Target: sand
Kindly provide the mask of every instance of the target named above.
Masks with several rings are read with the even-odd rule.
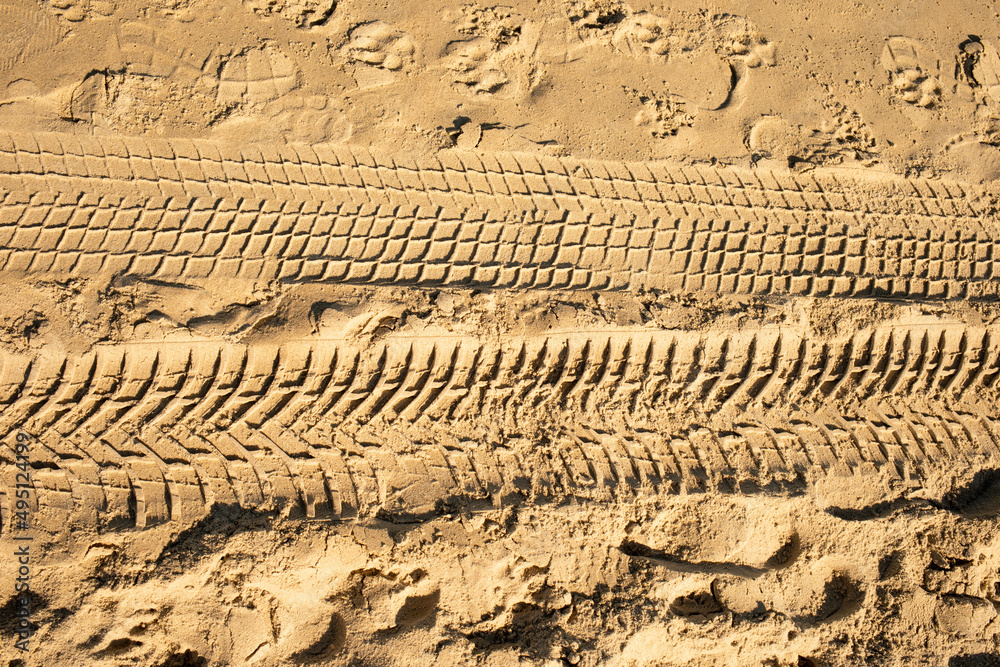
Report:
[[[543,667],[997,665],[1000,630],[1000,35],[990,3],[728,2],[576,0],[466,4],[444,0],[0,0],[0,614],[0,662],[4,667],[277,665]]]

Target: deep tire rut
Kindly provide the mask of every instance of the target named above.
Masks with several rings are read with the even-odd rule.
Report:
[[[668,493],[712,488],[729,492],[800,489],[818,474],[888,474],[915,485],[947,466],[977,466],[996,460],[1000,435],[991,401],[1000,373],[1000,340],[995,330],[954,324],[915,324],[866,330],[842,339],[814,340],[783,327],[738,333],[641,331],[555,333],[491,343],[470,337],[392,338],[366,345],[339,339],[302,340],[280,346],[244,345],[215,341],[106,344],[80,356],[5,357],[0,392],[4,526],[8,526],[15,472],[12,443],[17,432],[29,435],[35,444],[33,476],[38,503],[52,507],[59,522],[144,527],[170,520],[191,521],[221,502],[309,518],[382,517],[409,522],[461,507],[492,507],[567,496],[594,500],[653,490]],[[553,426],[542,439],[517,432],[526,410],[551,416]],[[506,425],[505,441],[493,445],[462,434],[481,421]],[[681,417],[673,426],[657,425],[671,412]]]

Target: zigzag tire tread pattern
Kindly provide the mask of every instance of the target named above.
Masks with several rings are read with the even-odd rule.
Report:
[[[662,492],[711,487],[725,490],[800,484],[811,471],[878,471],[917,480],[942,465],[994,459],[1000,434],[989,405],[1000,373],[998,332],[955,325],[915,325],[865,331],[843,340],[815,342],[782,330],[696,336],[677,332],[549,335],[490,346],[467,338],[389,341],[367,348],[331,341],[305,341],[276,348],[215,342],[108,345],[78,357],[5,358],[0,392],[0,428],[7,443],[19,432],[33,438],[37,502],[61,509],[52,516],[93,524],[143,527],[170,520],[189,521],[204,515],[214,503],[230,503],[253,509],[278,509],[307,518],[394,517],[406,521],[461,506],[490,507],[558,494],[594,498],[652,488]],[[393,445],[364,427],[375,424],[383,435],[412,423],[446,424],[477,415],[515,422],[523,405],[578,416],[548,444],[499,447],[462,439]],[[704,424],[678,432],[641,428],[609,430],[596,425],[602,408],[635,414],[686,401],[709,407]],[[13,483],[13,450],[5,446],[2,478],[8,484],[0,503],[9,525]],[[737,419],[727,416],[735,406],[743,409]]]

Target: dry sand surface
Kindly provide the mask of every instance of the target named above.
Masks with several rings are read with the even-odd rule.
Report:
[[[0,667],[418,666],[803,667],[869,665],[1000,666],[1000,16],[989,2],[506,0],[504,4],[442,0],[0,0]]]

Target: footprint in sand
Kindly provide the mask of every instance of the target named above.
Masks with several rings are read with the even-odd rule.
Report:
[[[507,88],[513,78],[505,64],[503,55],[487,40],[481,38],[453,44],[446,53],[445,66],[451,72],[453,81],[460,90],[473,95],[498,93]]]
[[[957,82],[943,71],[938,56],[918,41],[905,36],[894,36],[887,40],[881,55],[881,65],[891,76],[891,86],[896,97],[904,103],[918,107],[931,108],[940,104],[946,88],[954,91]]]
[[[773,593],[773,608],[798,622],[811,623],[820,623],[833,617],[855,593],[853,584],[846,574],[820,561],[783,579]]]
[[[730,59],[741,63],[749,68],[772,67],[777,65],[777,50],[775,44],[767,39],[759,29],[746,19],[736,16],[724,16],[716,18],[713,22],[718,33],[717,41],[718,47]]]
[[[796,165],[839,164],[846,160],[867,161],[876,155],[876,141],[873,134],[857,113],[834,101],[827,101],[824,106],[830,115],[812,125],[793,124],[779,116],[764,116],[754,123],[747,137],[746,144],[755,160],[761,158],[778,160],[792,167]]]
[[[752,23],[741,17],[721,15],[712,18],[708,26],[697,25],[692,16],[683,16],[677,21],[640,11],[624,20],[611,38],[612,46],[621,52],[634,57],[646,58],[656,63],[667,63],[674,57],[707,47],[731,61],[740,63],[749,68],[776,66],[777,62],[776,48]]]
[[[306,28],[325,24],[330,18],[337,6],[337,0],[244,0],[243,5],[258,15],[266,17],[278,17],[291,22],[299,27]]]
[[[261,48],[248,49],[223,59],[219,80],[217,102],[223,105],[243,104],[258,105],[272,101],[294,90],[298,85],[296,67],[289,57],[278,49],[268,46]]]
[[[0,55],[0,72],[5,72],[23,60],[52,49],[66,34],[53,17],[37,8],[34,4],[21,0],[3,0],[0,4],[0,36],[2,36],[4,47]]]
[[[340,109],[326,95],[300,94],[300,72],[289,54],[271,44],[224,53],[209,45],[187,42],[169,29],[156,29],[139,22],[126,22],[118,27],[115,41],[117,66],[89,73],[59,96],[61,118],[126,133],[146,132],[153,123],[173,131],[196,129],[213,131],[222,136],[238,135],[243,141],[272,140],[277,135],[287,141],[307,142],[342,141],[350,135],[350,126]]]
[[[592,0],[574,0],[563,6],[568,26],[552,20],[545,25],[539,50],[540,61],[553,73],[562,64],[592,61],[595,68],[606,67],[610,61],[620,74],[623,89],[636,108],[633,119],[636,126],[645,129],[657,140],[675,136],[685,128],[695,126],[699,112],[740,106],[745,97],[752,69],[774,67],[779,63],[777,48],[753,23],[739,16],[672,11],[660,15],[647,11],[636,11],[621,3]]]
[[[447,44],[441,62],[441,66],[454,87],[468,96],[488,95],[506,99],[525,99],[541,81],[540,61],[536,55],[541,31],[540,26],[517,15],[496,16],[487,14],[474,13],[462,15],[456,22],[456,31],[469,36]]]
[[[860,597],[852,578],[842,568],[826,559],[799,559],[801,548],[798,535],[792,526],[790,518],[761,512],[752,505],[742,506],[734,504],[709,508],[694,506],[688,511],[667,512],[634,536],[637,540],[624,542],[619,549],[631,558],[643,560],[684,575],[671,581],[658,597],[665,599],[672,614],[692,620],[705,619],[725,610],[741,616],[757,616],[773,610],[798,623],[814,624],[828,621]]]
[[[963,72],[970,84],[974,87],[980,88],[987,98],[995,104],[1000,104],[1000,56],[995,45],[991,41],[983,39],[969,39],[960,46],[961,51],[960,62],[963,66]]]
[[[345,141],[350,137],[352,129],[344,114],[336,107],[333,100],[321,95],[303,95],[293,93],[281,97],[266,105],[261,112],[264,120],[256,122],[262,141],[266,141],[269,134],[278,133],[287,141],[312,144]]]
[[[441,595],[440,586],[420,568],[416,568],[404,575],[392,571],[373,573],[365,577],[362,589],[364,597],[375,625],[381,630],[413,628],[433,616],[437,610]]]
[[[798,554],[799,538],[788,517],[767,515],[759,512],[751,505],[727,503],[708,512],[693,507],[690,511],[665,513],[634,538],[652,552],[660,554],[661,559],[686,564],[688,571],[696,571],[700,565],[705,572],[752,571],[788,566]]]
[[[992,544],[972,548],[969,553],[944,553],[937,551],[931,552],[929,561],[923,573],[923,586],[926,590],[943,595],[953,595],[973,597],[1000,603],[1000,540],[994,540]]]
[[[626,89],[627,94],[641,103],[643,108],[634,116],[634,121],[637,126],[647,128],[655,138],[663,138],[676,135],[681,128],[693,126],[694,118],[687,110],[684,102],[680,97],[649,95],[643,94],[633,89]]]
[[[366,66],[390,72],[411,71],[416,61],[416,44],[412,37],[383,22],[377,21],[356,26],[349,34],[349,40],[343,50],[348,61],[358,66]]]
[[[621,22],[610,38],[610,46],[615,52],[650,64],[666,84],[669,92],[682,98],[702,109],[710,110],[722,108],[728,100],[733,86],[731,64],[717,52],[717,40],[702,34],[696,38],[697,30],[684,21],[678,22],[648,13],[642,12],[631,15]]]
[[[859,595],[855,585],[845,573],[821,560],[808,563],[803,563],[778,577],[773,576],[747,577],[722,576],[713,582],[713,593],[722,606],[733,613],[741,616],[754,617],[773,611],[784,615],[797,623],[816,624],[827,621],[843,610],[850,601],[858,599]]]

